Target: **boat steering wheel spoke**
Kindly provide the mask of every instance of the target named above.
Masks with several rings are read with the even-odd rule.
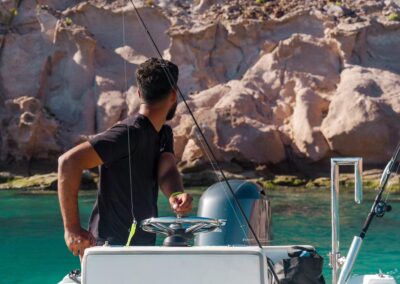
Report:
[[[146,219],[141,222],[141,228],[147,232],[166,235],[167,237],[164,241],[164,246],[188,246],[190,241],[194,235],[201,233],[213,232],[220,229],[226,224],[226,220],[216,219],[197,217],[162,217],[158,218],[152,218]]]

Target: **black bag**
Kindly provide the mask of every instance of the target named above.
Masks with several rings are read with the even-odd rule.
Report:
[[[294,246],[288,253],[289,259],[284,259],[278,262],[274,265],[274,269],[277,276],[281,284],[325,284],[324,278],[322,274],[323,262],[323,258],[313,249],[298,246]]]

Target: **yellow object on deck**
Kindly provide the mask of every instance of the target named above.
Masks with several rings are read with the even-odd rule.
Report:
[[[135,235],[137,222],[135,221],[137,220],[134,220],[131,226],[129,236],[127,242],[125,246],[129,246],[134,235]]]

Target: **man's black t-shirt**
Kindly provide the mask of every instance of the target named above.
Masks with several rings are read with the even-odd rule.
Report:
[[[173,152],[173,136],[171,128],[165,124],[158,133],[149,119],[143,115],[139,114],[118,123],[104,132],[97,135],[89,141],[103,162],[100,168],[100,181],[98,194],[89,222],[89,229],[99,243],[106,241],[113,245],[124,245],[128,238],[130,228],[132,224],[132,208],[135,217],[138,222],[144,219],[158,216],[157,205],[158,189],[157,176],[159,156],[164,152]],[[130,244],[134,245],[154,245],[156,236],[141,230],[138,224],[135,236]],[[132,176],[132,202],[131,197],[129,171],[128,147],[128,126],[130,144]]]

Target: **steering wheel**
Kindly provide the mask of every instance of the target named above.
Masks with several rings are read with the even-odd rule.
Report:
[[[141,228],[147,232],[166,235],[167,237],[164,241],[164,246],[189,246],[189,242],[194,236],[196,234],[215,231],[219,229],[226,224],[226,220],[206,218],[200,217],[161,217],[157,218],[152,218],[146,219],[141,222]]]

